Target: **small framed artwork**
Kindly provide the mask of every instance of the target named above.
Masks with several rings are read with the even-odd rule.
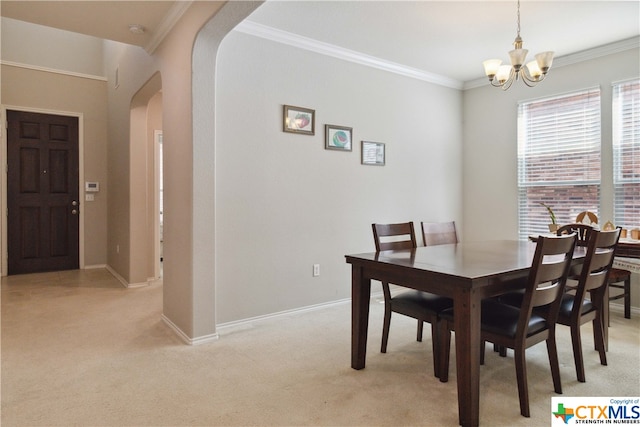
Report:
[[[352,129],[353,128],[333,125],[325,125],[325,149],[345,151],[352,151]]]
[[[362,158],[361,163],[364,165],[374,165],[385,166],[385,144],[376,142],[362,141],[362,147],[361,152]]]
[[[315,110],[299,107],[284,105],[283,114],[283,131],[301,134],[314,135],[315,133]]]

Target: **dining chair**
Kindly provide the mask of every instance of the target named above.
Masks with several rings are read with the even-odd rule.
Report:
[[[624,318],[631,319],[631,272],[628,270],[612,267],[609,274],[609,288],[622,289],[622,293],[617,293],[614,295],[610,295],[609,301],[621,299],[624,299]]]
[[[421,222],[421,227],[424,245],[429,246],[444,244],[459,243],[454,220],[449,222]]]
[[[574,233],[577,235],[577,239],[576,246],[585,247],[587,246],[591,232],[594,230],[591,225],[579,223],[573,223],[571,224],[567,224],[558,228],[556,232],[558,236]],[[566,287],[566,291],[572,291],[576,289],[577,283],[581,270],[581,265],[576,264],[571,267],[568,279],[570,280]],[[509,296],[507,296],[508,300]]]
[[[557,229],[556,234],[559,236],[566,234],[577,233],[577,239],[576,246],[587,246],[589,239],[590,234],[593,229],[591,225],[580,223],[573,223],[571,224],[567,224],[562,226]]]
[[[565,293],[561,301],[557,323],[570,327],[577,379],[581,382],[585,382],[584,362],[582,349],[580,329],[582,324],[592,321],[595,347],[599,353],[601,365],[607,365],[603,317],[604,305],[608,303],[605,299],[607,289],[607,282],[621,230],[619,228],[611,231],[592,231],[588,242],[587,251],[579,278],[575,294]]]
[[[630,293],[631,277],[631,272],[628,270],[612,267],[609,274],[609,288],[622,289],[622,293],[618,293],[609,296],[609,301],[624,299],[624,317],[628,319],[631,317],[631,297]],[[590,225],[579,223],[575,223],[562,226],[557,231],[557,235],[574,232],[578,234],[577,246],[587,246],[589,239],[589,235],[594,228]],[[580,273],[575,268],[570,275],[570,279],[577,280],[576,276]],[[597,223],[597,216],[593,222]],[[570,286],[571,290],[575,287]],[[592,214],[590,211],[586,213]],[[580,214],[577,219],[580,219]]]
[[[525,417],[530,417],[528,386],[526,368],[525,349],[546,340],[547,349],[555,392],[562,393],[559,365],[555,336],[555,326],[566,281],[571,263],[576,242],[576,234],[554,237],[540,237],[537,242],[532,264],[527,278],[523,280],[525,289],[521,308],[510,305],[493,298],[482,300],[480,325],[481,333],[481,364],[484,364],[484,349],[486,340],[498,346],[513,349],[521,413]],[[448,381],[448,375],[451,334],[454,314],[453,309],[447,309],[440,313],[439,329],[441,354],[439,358],[441,365],[439,369],[441,383]],[[548,309],[540,312],[534,311],[534,307],[550,305]]]
[[[417,341],[422,341],[424,321],[432,324],[432,346],[434,365],[434,375],[438,377],[439,362],[437,358],[439,354],[437,327],[439,319],[438,315],[442,310],[452,307],[453,303],[451,299],[426,292],[415,290],[404,292],[391,296],[389,282],[382,282],[382,286],[385,303],[385,308],[381,348],[381,353],[386,353],[392,312],[394,312],[417,319]],[[372,224],[376,251],[411,249],[415,249],[417,245],[413,222],[392,224]]]
[[[573,223],[559,227],[556,232],[556,236],[561,236],[575,233],[577,239],[576,246],[586,246],[593,227],[592,226],[580,223]],[[516,306],[521,306],[525,290],[526,289],[520,289],[509,293],[497,296],[497,299],[501,302]],[[570,267],[568,278],[568,281],[565,287],[565,291],[570,292],[575,291],[581,270],[581,265],[575,264]],[[503,347],[499,349],[501,356],[506,356],[506,351]]]

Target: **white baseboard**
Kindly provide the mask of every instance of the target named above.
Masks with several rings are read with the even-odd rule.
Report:
[[[137,283],[129,283],[127,286],[127,288],[134,288],[145,287],[150,285],[150,282],[141,282]]]
[[[94,269],[103,269],[107,268],[107,265],[105,264],[98,264],[96,265],[85,265],[83,269],[87,270]]]
[[[248,325],[249,324],[266,320],[299,313],[309,312],[337,305],[340,305],[351,302],[351,298],[350,298],[324,303],[288,310],[278,312],[229,322],[222,323],[217,325],[217,330],[220,332],[234,328]]]
[[[113,275],[123,286],[123,287],[127,288],[129,286],[128,285],[127,281],[114,270],[111,266],[107,265],[105,267],[109,273]]]
[[[610,313],[613,312],[618,313],[622,315],[624,315],[624,304],[616,303],[611,302],[609,305],[610,309]],[[640,308],[635,307],[633,306],[632,305],[630,309],[631,313],[631,317],[638,316],[640,316]]]
[[[129,283],[110,266],[105,264],[104,268],[105,268],[126,288],[137,288],[142,287],[149,286],[150,282],[149,281],[145,282],[135,283]]]
[[[219,337],[217,333],[212,334],[200,337],[191,338],[180,329],[179,327],[163,314],[162,313],[161,318],[176,334],[182,341],[189,345],[199,345],[219,340]]]

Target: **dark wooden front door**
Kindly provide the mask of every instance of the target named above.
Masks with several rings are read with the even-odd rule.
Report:
[[[8,127],[7,153],[8,163],[8,274],[14,274],[71,269],[79,269],[79,228],[78,147],[79,135],[78,118],[17,111],[7,111]]]

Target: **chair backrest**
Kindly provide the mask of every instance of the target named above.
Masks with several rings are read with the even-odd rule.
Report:
[[[431,222],[421,222],[422,235],[425,246],[431,246],[445,244],[458,243],[458,239],[454,220],[450,222],[439,222],[435,223]]]
[[[589,222],[586,224],[598,224],[598,220],[597,215],[592,212],[588,211],[582,211],[584,212],[579,213],[576,218],[576,223],[584,223],[585,219]]]
[[[589,240],[590,234],[593,229],[593,227],[589,225],[580,223],[574,223],[562,226],[557,229],[556,234],[559,236],[566,234],[576,233],[577,237],[577,246],[587,246]]]
[[[376,251],[407,249],[413,249],[417,247],[416,238],[414,230],[413,222],[406,222],[408,223],[386,224],[372,224],[374,238],[376,249]]]
[[[590,235],[587,248],[587,252],[583,263],[574,301],[573,310],[577,316],[587,292],[591,292],[591,301],[599,309],[604,302],[604,295],[608,281],[608,276],[613,264],[615,250],[620,236],[621,230],[619,227],[614,230],[608,231],[601,231],[593,230]]]
[[[533,308],[536,307],[549,305],[549,309],[541,311],[546,318],[548,328],[556,324],[561,300],[572,260],[577,238],[575,234],[553,237],[540,237],[537,242],[536,248],[521,308],[521,312],[518,324],[517,334],[522,339],[526,338],[529,321]]]

